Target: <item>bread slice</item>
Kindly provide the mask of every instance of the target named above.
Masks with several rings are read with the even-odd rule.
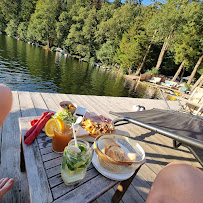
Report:
[[[125,157],[125,151],[121,148],[117,146],[110,146],[112,147],[108,148],[109,149],[105,151],[107,156],[108,156],[117,161],[123,161]]]
[[[106,149],[108,149],[112,146],[114,146],[121,147],[112,139],[106,138],[104,141],[104,145]]]

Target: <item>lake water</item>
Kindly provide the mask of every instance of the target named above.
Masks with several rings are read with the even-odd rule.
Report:
[[[0,35],[0,83],[8,86],[11,90],[43,92],[53,92],[73,94],[88,95],[113,96],[120,97],[126,96],[127,97],[145,97],[149,98],[154,97],[154,94],[150,95],[147,92],[145,87],[139,85],[137,91],[135,91],[136,83],[125,79],[121,74],[111,72],[94,66],[88,63],[80,61],[71,57],[65,56],[60,53],[57,53],[45,50],[40,47],[36,47],[32,45],[4,35]]]

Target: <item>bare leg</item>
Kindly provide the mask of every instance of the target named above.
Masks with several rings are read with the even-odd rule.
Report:
[[[171,202],[182,203],[199,203],[203,201],[203,172],[200,170],[192,166],[186,164],[176,163],[172,163],[174,164],[170,164],[163,168],[157,176],[155,180],[152,185],[150,192],[146,201],[146,203],[167,203]]]
[[[12,104],[12,94],[9,88],[3,85],[0,85],[0,127],[3,123],[3,122],[8,114],[11,108]]]
[[[5,86],[0,84],[0,126],[2,125],[11,108],[12,104],[12,94],[9,88]],[[0,179],[0,200],[3,196],[3,195],[11,189],[14,183],[14,180],[12,179],[7,178],[4,178]]]

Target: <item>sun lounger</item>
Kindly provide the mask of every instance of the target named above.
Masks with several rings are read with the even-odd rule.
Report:
[[[178,147],[182,144],[190,149],[190,150],[194,155],[203,167],[203,118],[201,117],[183,113],[169,110],[151,109],[153,110],[148,110],[136,112],[110,112],[111,114],[120,116],[112,121],[114,125],[121,125],[129,123],[133,123],[134,124],[156,132],[173,139],[174,147]]]

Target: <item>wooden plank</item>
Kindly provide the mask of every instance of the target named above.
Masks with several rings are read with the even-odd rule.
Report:
[[[59,197],[63,195],[69,191],[75,188],[73,187],[76,187],[76,186],[65,186],[61,177],[61,175],[60,170],[58,175],[53,177],[49,179],[49,182],[52,189],[54,187],[61,184],[59,191],[58,192],[58,187],[52,190],[53,194],[55,198]],[[77,184],[77,186],[78,188],[78,186],[83,184],[83,183],[88,181],[93,178],[99,174],[94,168],[90,168],[92,169],[87,170],[85,177],[82,181]],[[62,189],[63,188],[65,189]]]
[[[61,165],[58,165],[54,167],[46,170],[47,175],[48,179],[54,176],[58,175],[58,171],[60,171],[60,169]]]
[[[44,163],[44,166],[46,170],[61,164],[62,162],[62,157],[58,157],[58,158],[51,160],[48,161]]]
[[[48,153],[52,153],[53,151],[51,146],[49,147],[40,149],[41,154],[43,155]]]
[[[44,111],[45,113],[48,109],[48,108],[41,95],[41,93],[37,92],[30,92],[30,95],[34,106],[37,114],[39,116],[41,116]]]
[[[133,202],[140,203],[144,203],[145,201],[139,194],[135,188],[131,185],[128,189],[123,197],[123,201],[126,202]]]
[[[34,142],[29,146],[23,143],[24,156],[26,165],[27,176],[28,180],[30,195],[30,201],[33,202],[52,202],[53,198],[50,190],[49,185],[47,178],[46,173],[43,167],[43,163],[41,159],[41,155],[37,145],[37,143],[35,139]],[[21,135],[22,137],[26,133],[29,128],[28,127],[27,119],[25,118],[21,118],[19,119]]]
[[[37,116],[36,111],[31,98],[30,95],[30,93],[28,92],[24,92],[20,91],[19,94],[19,99],[21,112],[23,117],[36,116],[36,114]]]
[[[98,196],[98,192],[99,190],[102,195],[104,193],[116,184],[118,183],[116,182],[106,178],[100,175],[97,176],[89,181],[85,182],[81,187],[78,187],[66,194],[59,198],[54,202],[58,203],[65,202],[67,199],[69,203],[75,203],[77,197],[77,203],[91,202],[91,201],[95,200]],[[59,189],[56,191],[60,191],[60,189]]]
[[[62,155],[64,154],[56,153],[57,152],[53,152],[51,153],[47,153],[49,154],[42,155],[42,159],[44,163],[45,162],[49,160],[55,159],[56,158],[64,156]]]
[[[56,166],[46,170],[48,178],[50,178],[57,175],[59,173],[57,172],[61,170],[60,169],[61,165],[58,165]],[[88,170],[92,168],[93,168],[93,166],[91,162],[89,166],[88,165]]]
[[[51,112],[55,112],[54,113],[58,111],[60,106],[58,105],[60,104],[56,104],[52,98],[49,93],[41,93],[42,96],[44,101],[45,102],[47,106],[49,111]]]
[[[1,178],[4,177],[14,178],[15,182],[14,185],[11,190],[7,192],[1,200],[1,202],[6,202],[4,203],[13,202],[29,202],[28,183],[27,184],[26,174],[20,172],[20,132],[19,128],[18,119],[21,115],[18,97],[18,92],[14,91],[12,92],[13,96],[13,102],[11,111],[7,117],[3,124],[2,130],[2,134],[1,157]]]

